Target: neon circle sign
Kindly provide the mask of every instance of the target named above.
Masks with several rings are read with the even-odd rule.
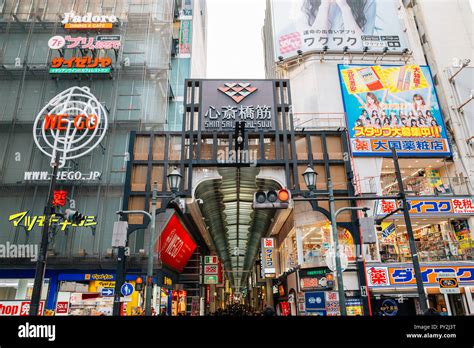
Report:
[[[63,168],[67,160],[77,159],[91,152],[104,138],[107,128],[107,113],[104,107],[90,91],[89,87],[80,87],[74,86],[62,92],[50,100],[48,104],[39,112],[34,122],[33,131],[34,140],[37,146],[43,153],[51,158],[51,165],[53,165],[57,156],[59,159],[58,166]]]

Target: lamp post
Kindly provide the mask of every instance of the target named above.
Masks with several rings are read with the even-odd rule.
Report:
[[[151,222],[151,229],[149,235],[148,255],[147,264],[147,276],[145,300],[145,315],[151,315],[151,296],[153,281],[153,247],[155,240],[156,214],[157,216],[156,203],[158,198],[176,198],[181,182],[182,176],[176,168],[171,173],[167,175],[169,186],[173,196],[158,196],[157,182],[154,183],[152,198],[152,209],[151,213],[141,210],[119,211],[117,212],[123,219],[126,214],[142,214],[149,218]],[[125,247],[119,247],[117,273],[116,279],[115,294],[113,312],[114,316],[120,316],[120,291],[125,279],[125,268],[126,262]],[[165,211],[168,204],[166,201],[161,207],[158,213]],[[127,235],[127,241],[129,235],[139,228],[129,228]],[[141,230],[144,227],[140,226]]]
[[[334,243],[335,253],[336,274],[341,314],[343,316],[347,315],[342,272],[341,265],[339,249],[339,245],[336,218],[334,202],[334,195],[332,185],[332,181],[330,177],[327,180],[328,191],[329,201],[329,208],[331,217],[331,221],[332,233]],[[311,195],[314,194],[316,187],[317,174],[311,166],[312,165],[308,165],[308,167],[302,175],[309,190]]]
[[[145,315],[150,316],[151,314],[151,303],[153,280],[153,265],[154,257],[153,247],[155,240],[156,218],[157,213],[156,210],[156,206],[158,195],[157,181],[155,182],[152,196],[152,210],[151,229],[149,235],[147,269],[146,295],[145,300]],[[175,199],[181,183],[182,176],[176,168],[172,172],[167,175],[168,183],[170,189],[172,193],[172,198]],[[166,208],[167,204],[163,204],[158,213],[162,212]]]

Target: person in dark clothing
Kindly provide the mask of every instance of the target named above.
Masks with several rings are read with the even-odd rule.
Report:
[[[440,315],[438,311],[435,308],[431,307],[427,309],[424,313],[425,316],[438,316]]]
[[[273,309],[269,306],[267,306],[263,312],[263,316],[275,316],[275,313]]]

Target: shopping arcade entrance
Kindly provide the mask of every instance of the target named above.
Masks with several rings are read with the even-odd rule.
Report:
[[[124,209],[149,209],[152,183],[158,180],[160,192],[167,192],[166,175],[176,167],[183,176],[179,195],[186,198],[186,214],[195,224],[195,237],[200,240],[221,259],[233,288],[245,286],[248,274],[258,255],[260,238],[267,236],[272,230],[278,233],[278,223],[283,224],[285,220],[282,215],[288,215],[289,211],[261,210],[253,211],[251,207],[254,191],[287,188],[295,196],[307,190],[302,175],[308,164],[312,165],[319,175],[316,191],[320,193],[327,191],[327,179],[332,178],[335,196],[353,196],[352,176],[345,129],[329,130],[305,129],[295,126],[291,109],[291,95],[288,80],[254,80],[235,83],[213,80],[186,80],[183,126],[182,132],[132,132],[130,139],[130,160],[128,164]],[[271,103],[265,105],[271,112],[271,125],[265,124],[263,128],[247,122],[241,145],[246,154],[243,163],[236,163],[234,151],[236,143],[235,123],[226,123],[239,120],[239,114],[230,115],[230,120],[220,124],[234,127],[208,129],[216,123],[206,123],[212,111],[231,107],[237,112],[243,108],[260,106],[258,92],[271,97]],[[231,98],[217,88],[208,88],[209,81],[215,86],[243,85],[258,86],[247,98]],[[346,221],[339,224],[351,232],[356,245],[360,239],[355,223],[357,216],[351,211]],[[212,93],[222,94],[226,98],[225,107],[203,105]],[[311,202],[314,209],[329,217],[328,202]],[[355,204],[348,201],[337,201],[336,208]],[[141,216],[132,218],[128,223],[142,224]]]

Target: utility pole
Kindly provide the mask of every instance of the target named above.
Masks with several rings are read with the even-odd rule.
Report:
[[[42,235],[40,247],[36,268],[29,313],[30,316],[38,316],[39,307],[41,299],[41,295],[46,268],[47,254],[49,238],[50,217],[54,214],[54,208],[52,204],[54,192],[56,185],[59,157],[59,151],[56,152],[51,163],[53,170],[50,182],[48,196],[44,211],[45,219],[42,231]]]
[[[395,168],[395,172],[399,188],[399,196],[402,201],[403,213],[409,241],[410,251],[412,258],[413,266],[419,298],[420,306],[423,313],[428,309],[427,304],[426,296],[424,291],[424,287],[421,275],[421,270],[420,266],[413,233],[411,221],[409,213],[409,208],[404,188],[398,160],[398,156],[396,151],[393,146],[391,149]]]
[[[120,295],[121,288],[125,280],[125,271],[126,261],[125,250],[128,244],[128,237],[129,231],[127,231],[127,237],[125,246],[118,246],[117,267],[115,283],[114,299],[113,308],[113,316],[121,316],[121,293]],[[126,221],[125,215],[121,215],[120,218],[121,221]]]
[[[331,216],[332,233],[335,250],[335,258],[336,274],[338,291],[341,316],[347,316],[345,295],[344,291],[343,278],[341,266],[339,246],[337,225],[336,218],[336,214],[334,202],[334,194],[332,184],[332,179],[328,177],[327,182],[329,197],[329,208]]]
[[[147,271],[146,291],[145,304],[145,315],[150,317],[151,313],[152,290],[153,288],[153,274],[154,256],[154,252],[153,248],[155,239],[156,215],[156,208],[158,193],[158,186],[157,182],[154,182],[153,190],[152,194],[151,227],[149,234],[148,248]]]

